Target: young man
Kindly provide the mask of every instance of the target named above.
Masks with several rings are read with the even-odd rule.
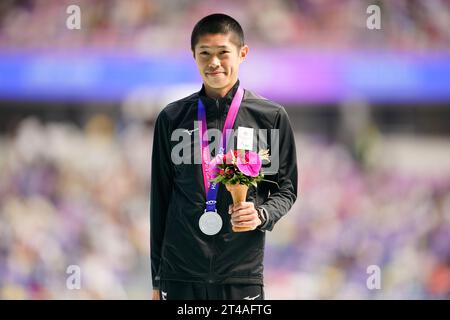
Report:
[[[263,282],[263,263],[265,231],[273,229],[275,223],[290,210],[297,197],[297,172],[295,142],[287,113],[283,107],[241,88],[238,78],[239,65],[246,59],[249,48],[244,43],[243,31],[238,22],[225,14],[214,14],[203,18],[194,27],[191,38],[191,49],[203,81],[202,90],[188,97],[170,104],[160,113],[155,125],[152,159],[151,194],[151,257],[153,292],[153,299],[264,299]],[[239,147],[239,130],[243,128],[257,137],[259,130],[264,129],[274,134],[266,141],[272,162],[277,164],[276,171],[266,173],[264,181],[249,189],[246,201],[233,205],[231,195],[223,186],[219,186],[215,197],[210,201],[210,184],[204,179],[205,173],[202,161],[206,162],[204,153],[200,154],[200,138],[194,139],[195,135],[207,129],[199,125],[202,118],[208,129],[231,129],[238,130],[237,143]],[[193,139],[187,150],[198,150],[187,162],[174,161],[174,156],[179,154],[173,150],[179,141],[172,141],[174,130],[180,130]],[[205,224],[203,216],[206,211],[212,211],[213,221]],[[250,228],[248,232],[233,232],[232,226]],[[257,152],[253,137],[247,137],[250,146]]]

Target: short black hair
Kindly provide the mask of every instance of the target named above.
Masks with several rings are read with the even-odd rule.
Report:
[[[203,18],[197,23],[193,29],[191,37],[191,49],[194,53],[195,46],[198,42],[200,36],[207,34],[221,34],[234,33],[237,37],[238,43],[235,44],[240,48],[244,45],[244,35],[243,30],[240,24],[233,18],[225,14],[220,13],[216,13],[207,16]]]

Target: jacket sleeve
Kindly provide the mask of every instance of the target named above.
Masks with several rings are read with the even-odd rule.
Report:
[[[279,165],[277,177],[277,181],[278,186],[270,187],[270,194],[266,201],[258,207],[264,209],[267,220],[259,229],[271,231],[278,220],[288,212],[296,200],[297,196],[297,162],[295,141],[293,132],[290,123],[288,115],[282,106],[278,113],[275,121],[274,128],[279,130]],[[271,157],[275,156],[271,153]]]
[[[152,284],[154,289],[159,288],[159,276],[161,257],[161,253],[163,244],[166,219],[169,203],[171,198],[173,182],[173,168],[171,158],[170,135],[170,125],[166,114],[163,110],[159,115],[156,121],[153,140],[151,172],[150,201],[150,239]]]

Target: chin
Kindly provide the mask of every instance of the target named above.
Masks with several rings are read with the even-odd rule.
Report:
[[[228,83],[223,81],[208,81],[207,84],[212,88],[216,89],[220,89],[226,87]]]

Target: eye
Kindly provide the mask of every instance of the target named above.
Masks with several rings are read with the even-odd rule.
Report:
[[[200,56],[201,55],[205,56],[210,54],[209,53],[205,51],[200,52]]]
[[[226,50],[219,52],[222,54],[226,54],[230,52]]]

